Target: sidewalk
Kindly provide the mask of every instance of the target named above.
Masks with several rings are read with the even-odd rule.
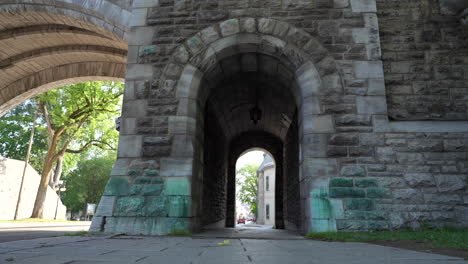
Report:
[[[74,222],[29,222],[31,223],[23,222],[17,222],[13,223],[9,222],[4,223],[0,223],[0,242],[8,242],[20,240],[40,238],[44,238],[54,236],[60,236],[66,233],[72,233],[80,231],[88,231],[91,222],[87,221],[78,221]]]
[[[152,264],[158,263],[215,264],[225,263],[229,264],[250,263],[287,264],[291,263],[306,264],[406,264],[468,264],[468,262],[453,257],[424,253],[361,243],[349,243],[327,242],[308,240],[281,240],[231,239],[229,245],[219,246],[218,243],[224,241],[220,239],[208,238],[170,237],[104,236],[91,236],[89,237],[59,237],[0,243],[0,263],[49,264],[127,263]]]

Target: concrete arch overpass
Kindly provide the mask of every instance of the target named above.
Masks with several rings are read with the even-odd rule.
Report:
[[[67,0],[56,0],[36,1],[18,0],[12,1],[8,0],[0,2],[0,116],[25,100],[52,89],[66,85],[85,81],[98,80],[108,80],[123,81],[125,77],[125,72],[128,46],[125,37],[130,25],[132,1],[101,0],[97,1]]]

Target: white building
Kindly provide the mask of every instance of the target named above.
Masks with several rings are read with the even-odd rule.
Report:
[[[258,195],[257,193],[258,209],[257,224],[271,225],[275,225],[275,165],[274,161],[270,155],[264,153],[264,159],[257,171],[258,183]]]

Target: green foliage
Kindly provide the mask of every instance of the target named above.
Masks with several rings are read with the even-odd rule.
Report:
[[[332,241],[353,242],[389,241],[417,241],[430,242],[432,245],[450,248],[455,248],[468,249],[468,229],[441,228],[441,229],[404,230],[392,231],[368,232],[329,232],[317,233],[311,232],[305,237],[312,239],[328,240]]]
[[[63,202],[71,212],[77,212],[85,209],[86,203],[95,203],[97,204],[104,191],[104,189],[109,178],[112,167],[115,161],[115,157],[98,157],[100,158],[83,159],[78,162],[77,167],[68,174],[66,178],[66,190],[63,195]]]
[[[118,137],[118,133],[115,129],[115,119],[120,112],[120,109],[123,91],[123,85],[120,83],[108,82],[86,82],[53,90],[38,96],[38,101],[44,105],[47,112],[47,116],[50,120],[50,126],[56,134],[62,127],[64,130],[60,142],[62,146],[67,143],[72,150],[66,152],[73,153],[92,146],[104,148],[115,148]]]
[[[36,102],[33,100],[28,100],[13,109],[0,118],[0,155],[8,158],[20,160],[25,160],[33,121],[34,112],[36,108]],[[36,121],[36,128],[30,160],[30,165],[40,172],[42,169],[42,164],[45,157],[45,151],[47,148],[47,134],[45,125],[39,117]]]
[[[246,164],[245,166],[236,171],[236,183],[240,187],[237,193],[238,197],[241,202],[250,206],[250,209],[255,216],[257,216],[257,212],[258,208],[257,199],[258,184],[257,171],[260,165],[250,164]]]

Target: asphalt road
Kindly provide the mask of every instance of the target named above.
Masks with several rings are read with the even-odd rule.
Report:
[[[82,231],[88,231],[91,222],[83,221],[79,221],[75,222],[68,222],[46,223],[0,223],[0,242],[7,242],[21,240],[26,240],[38,238],[42,238],[56,236],[60,236],[66,233],[72,233]]]

